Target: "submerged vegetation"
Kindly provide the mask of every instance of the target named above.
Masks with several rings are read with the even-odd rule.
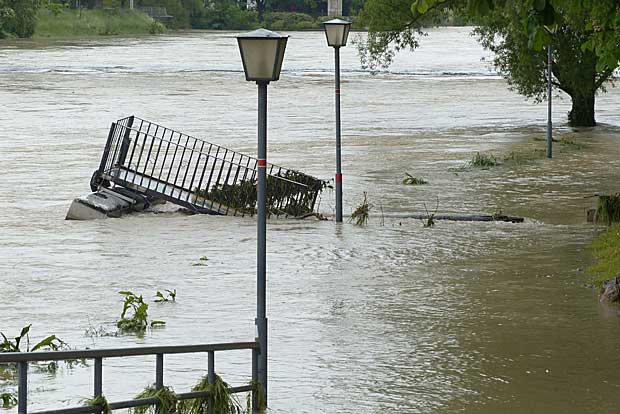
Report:
[[[603,224],[610,225],[613,223],[620,223],[620,194],[613,195],[598,195],[598,204],[595,215],[595,222]]]
[[[145,388],[140,394],[136,395],[135,399],[149,398],[154,397],[158,399],[159,403],[157,406],[153,405],[145,405],[136,407],[131,410],[134,414],[173,414],[178,413],[177,407],[178,401],[178,397],[171,387],[164,387],[158,390],[154,384]]]
[[[470,159],[469,165],[473,167],[485,169],[499,165],[498,161],[494,155],[490,153],[483,153],[477,152],[471,160]]]
[[[415,177],[409,173],[405,172],[406,177],[403,179],[402,183],[406,185],[425,185],[429,182],[421,178]]]
[[[102,414],[111,414],[112,411],[107,400],[105,396],[101,395],[100,395],[95,398],[91,399],[88,399],[84,401],[86,405],[98,406],[101,410],[97,413]]]
[[[241,404],[235,395],[231,393],[231,387],[216,373],[214,383],[210,384],[207,376],[202,377],[192,389],[193,392],[207,392],[212,396],[213,406],[213,412],[220,414],[242,414],[244,410]],[[178,414],[205,414],[209,412],[209,398],[196,398],[198,399],[186,400],[179,403],[178,410]],[[249,406],[246,412],[250,412]]]
[[[266,180],[266,201],[268,214],[278,216],[282,215],[290,217],[302,217],[313,212],[313,208],[317,195],[329,185],[327,181],[319,180],[299,172],[293,171],[275,173],[274,175],[268,174]],[[209,191],[201,189],[193,189],[197,202],[203,201],[208,208],[212,203],[218,203],[243,214],[256,214],[257,194],[257,179],[247,179],[234,184],[220,183],[215,186]]]
[[[142,295],[139,296],[130,291],[122,291],[118,293],[124,296],[123,308],[121,312],[121,319],[117,323],[117,327],[121,333],[143,333],[149,328],[166,325],[164,321],[156,320],[150,320],[148,317],[148,309],[149,305],[144,301]]]
[[[192,392],[201,392],[208,393],[210,397],[203,397],[185,400],[180,400],[174,390],[170,387],[164,387],[158,390],[154,384],[146,387],[140,394],[136,395],[135,399],[150,398],[157,398],[159,402],[158,406],[152,405],[145,405],[133,408],[132,413],[137,414],[205,414],[212,412],[215,414],[239,414],[251,412],[251,405],[248,400],[247,407],[243,407],[236,395],[231,392],[231,387],[220,376],[216,374],[213,384],[209,383],[207,376],[202,377],[192,388]],[[264,401],[259,392],[259,408],[264,405]],[[211,400],[214,407],[209,407]]]
[[[369,212],[371,207],[367,199],[367,194],[365,191],[363,194],[364,197],[362,202],[354,211],[349,219],[349,223],[355,221],[356,226],[363,226],[367,225],[369,218]]]
[[[620,274],[620,224],[615,224],[609,228],[606,232],[602,234],[591,244],[590,249],[597,262],[589,268],[590,272],[596,275],[595,283],[600,287],[606,279],[612,278]]]
[[[159,291],[156,292],[154,301],[157,303],[176,302],[176,299],[177,293],[176,289],[171,290],[165,289],[165,294]]]
[[[30,324],[22,328],[22,329],[19,335],[12,340],[7,338],[7,337],[2,331],[0,334],[3,340],[0,344],[0,352],[34,352],[41,349],[46,349],[55,351],[66,347],[68,345],[54,335],[49,336],[34,345],[30,348],[30,342],[29,333],[32,325]],[[21,348],[25,339],[26,344],[26,348]]]

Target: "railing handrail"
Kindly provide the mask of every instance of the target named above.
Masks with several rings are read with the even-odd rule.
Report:
[[[169,131],[177,132],[183,136],[193,139],[199,142],[203,142],[219,149],[228,150],[229,153],[242,156],[257,161],[257,157],[256,157],[235,151],[221,145],[210,142],[200,138],[195,137],[150,121],[134,116],[134,120],[146,122],[156,127],[160,127]],[[132,126],[120,124],[120,122],[131,117],[126,117],[115,122],[121,127],[150,137],[182,147],[182,145],[165,139],[144,131],[141,131]],[[319,179],[297,170],[285,167],[268,162],[268,165],[285,170],[305,175],[319,181]],[[193,149],[187,148],[187,150],[203,154],[205,153]]]
[[[255,349],[259,348],[258,342],[244,342],[222,343],[190,345],[162,346],[156,346],[125,348],[93,349],[79,350],[67,350],[36,352],[20,352],[16,353],[8,352],[0,353],[0,363],[10,363],[65,360],[106,358],[168,354],[198,353],[220,351],[234,350]]]

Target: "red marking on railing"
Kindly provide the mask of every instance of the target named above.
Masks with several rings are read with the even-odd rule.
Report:
[[[258,159],[257,166],[260,167],[266,167],[267,163],[265,159]]]

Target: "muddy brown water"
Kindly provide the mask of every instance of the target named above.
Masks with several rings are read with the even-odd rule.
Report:
[[[614,89],[598,98],[598,128],[575,131],[566,126],[567,99],[558,102],[554,114],[557,135],[584,145],[581,149],[557,143],[555,160],[540,159],[483,170],[467,169],[467,163],[478,150],[498,156],[544,150],[545,104],[532,104],[510,91],[489,65],[492,56],[478,46],[466,28],[433,30],[418,52],[399,55],[390,71],[373,76],[361,69],[353,46],[343,49],[343,138],[345,212],[350,213],[366,191],[373,207],[368,228],[324,222],[271,221],[268,230],[268,315],[270,322],[270,406],[273,413],[615,413],[620,402],[620,314],[617,307],[597,303],[595,292],[585,287],[591,277],[584,271],[591,259],[585,248],[598,231],[584,221],[592,193],[617,191],[620,162],[620,94]],[[234,34],[205,32],[136,39],[90,39],[67,42],[5,42],[0,45],[0,284],[0,331],[16,334],[23,325],[32,323],[32,340],[54,333],[75,347],[111,347],[249,340],[254,337],[255,285],[255,223],[252,219],[183,215],[172,206],[115,220],[68,222],[63,219],[72,198],[89,192],[88,181],[99,159],[111,121],[133,114],[240,151],[255,154],[256,86],[243,80]],[[273,162],[329,179],[334,173],[332,55],[320,32],[291,33],[281,80],[269,87],[269,159]],[[90,327],[112,332],[120,311],[120,290],[133,290],[150,298],[158,289],[177,288],[178,303],[151,306],[152,316],[167,321],[167,326],[140,337],[85,336]],[[30,370],[30,409],[63,407],[90,396],[92,368],[61,368],[56,375]],[[144,357],[106,361],[104,391],[110,401],[131,397],[154,379],[154,361]],[[441,213],[503,213],[527,217],[524,224],[439,222],[432,230],[399,215],[436,210]],[[205,357],[167,357],[166,380],[179,391],[185,391],[204,373]],[[217,369],[233,385],[247,384],[250,375],[249,354],[218,354]],[[426,187],[402,186],[405,170],[430,182]],[[333,193],[323,194],[320,210],[333,213]],[[206,266],[194,266],[206,254]]]

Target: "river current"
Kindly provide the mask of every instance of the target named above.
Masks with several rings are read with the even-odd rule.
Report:
[[[354,45],[342,49],[343,172],[345,213],[350,214],[367,192],[372,207],[368,227],[324,221],[272,220],[268,227],[268,314],[270,326],[270,413],[616,413],[620,402],[620,308],[599,303],[585,268],[592,262],[586,247],[600,230],[585,222],[585,211],[593,202],[593,193],[617,192],[620,163],[620,92],[612,88],[597,98],[597,128],[575,131],[565,124],[571,101],[559,95],[554,108],[555,137],[584,145],[556,144],[555,159],[510,163],[483,171],[466,167],[475,152],[491,152],[500,158],[511,152],[544,151],[546,105],[531,103],[510,90],[491,65],[492,55],[477,44],[467,28],[432,29],[417,52],[401,52],[389,70],[373,75],[361,69]],[[32,324],[32,342],[54,333],[75,348],[246,341],[254,338],[255,292],[255,223],[254,219],[185,214],[170,205],[122,218],[82,222],[63,220],[72,198],[88,193],[90,176],[97,167],[111,121],[133,114],[241,152],[256,154],[256,86],[244,80],[234,33],[194,32],[133,39],[113,38],[50,42],[0,42],[0,331],[16,336],[23,325]],[[281,79],[269,86],[269,161],[325,178],[334,176],[333,53],[320,32],[293,32],[289,41]],[[41,409],[76,404],[91,394],[92,367],[60,368],[56,374],[30,371],[30,409]],[[167,321],[166,327],[149,332],[143,337],[86,335],[87,330],[114,332],[121,308],[120,290],[131,290],[149,298],[162,289],[178,289],[177,303],[150,305],[152,317]],[[110,401],[132,397],[154,380],[154,361],[146,357],[105,361],[104,392]],[[442,213],[502,213],[526,217],[523,224],[438,222],[433,229],[403,215],[428,211]],[[167,357],[165,380],[178,391],[188,391],[207,366],[204,356]],[[250,377],[249,354],[218,354],[217,371],[233,385],[245,385]],[[406,171],[428,180],[429,186],[411,187],[401,183]],[[333,215],[333,193],[325,192],[319,202],[322,213]]]

